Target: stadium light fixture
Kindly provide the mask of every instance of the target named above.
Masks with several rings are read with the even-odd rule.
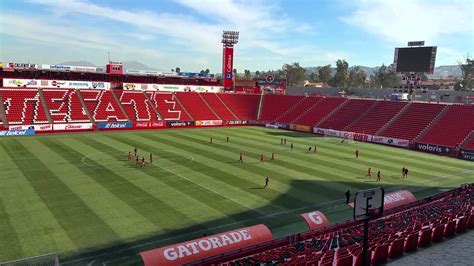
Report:
[[[239,36],[239,32],[237,31],[223,31],[222,38],[222,43],[225,45],[223,46],[227,46],[231,47],[238,43]]]

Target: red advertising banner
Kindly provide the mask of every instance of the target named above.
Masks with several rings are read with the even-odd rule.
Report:
[[[134,122],[133,124],[133,128],[160,128],[165,127],[165,125],[163,121],[149,121],[145,122]]]
[[[272,239],[272,235],[269,229],[264,224],[260,224],[251,227],[243,228],[223,233],[213,235],[185,242],[140,253],[145,266],[168,265],[181,265],[209,257],[217,255],[222,253],[268,241]]]
[[[9,126],[9,130],[20,130],[33,129],[36,131],[51,131],[53,128],[52,124],[39,124],[35,125],[15,125]]]
[[[308,226],[309,229],[312,230],[329,225],[330,223],[326,216],[321,212],[319,211],[313,211],[315,212],[304,213],[300,215],[306,222]]]
[[[384,199],[384,210],[386,210],[403,205],[416,201],[416,197],[410,192],[406,190],[401,191],[385,194]],[[348,204],[352,207],[354,206],[352,202]]]
[[[233,85],[233,47],[224,47],[223,50],[223,81],[224,88],[231,88]]]

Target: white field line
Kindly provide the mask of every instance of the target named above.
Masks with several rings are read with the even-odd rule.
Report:
[[[252,207],[251,207],[244,203],[238,201],[234,199],[230,198],[223,194],[215,190],[193,181],[193,180],[188,178],[169,169],[153,163],[153,165],[159,168],[169,172],[177,176],[190,182],[216,194],[246,208],[254,211],[262,215],[266,214],[262,212]],[[119,151],[122,149],[120,149],[115,146],[108,144],[96,139],[93,140],[95,140],[102,143],[103,144],[114,148]]]

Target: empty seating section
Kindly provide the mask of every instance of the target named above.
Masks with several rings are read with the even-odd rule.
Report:
[[[115,92],[123,108],[130,120],[135,121],[157,121],[158,118],[155,112],[150,105],[150,104],[144,93],[141,91],[116,90]]]
[[[46,113],[40,100],[38,91],[35,89],[24,89],[20,90],[16,89],[0,89],[0,95],[2,98],[5,111],[6,117],[10,125],[27,125],[44,123],[48,123]]]
[[[386,124],[395,116],[396,116],[407,103],[405,102],[379,101],[377,105],[364,116],[354,124],[345,129],[348,131],[369,134],[373,135]]]
[[[386,263],[390,259],[402,256],[404,252],[413,252],[419,247],[425,247],[434,241],[438,241],[451,235],[462,232],[471,227],[474,220],[474,210],[472,206],[474,199],[474,188],[471,184],[471,188],[460,188],[437,197],[433,200],[427,200],[420,202],[414,206],[407,208],[370,222],[369,227],[369,249],[367,258],[372,266]],[[363,224],[350,221],[342,224],[318,231],[310,231],[299,235],[299,242],[274,246],[264,251],[256,249],[256,254],[247,255],[242,258],[235,259],[235,255],[230,261],[224,261],[219,265],[358,265],[362,265]]]
[[[310,97],[306,97],[302,100],[293,108],[282,116],[278,118],[278,122],[287,123],[291,123],[295,120],[299,118],[306,112],[309,110],[320,101],[324,98],[320,97],[308,96]]]
[[[474,150],[474,138],[470,140],[470,142],[469,140],[467,144],[465,144],[463,148],[471,150]]]
[[[442,110],[446,106],[439,104],[412,103],[411,105],[407,107],[403,113],[379,135],[396,138],[411,140],[415,139]]]
[[[474,106],[466,105],[454,105],[447,108],[449,108],[440,119],[422,138],[419,142],[441,145],[451,147],[453,147],[461,143],[464,139],[474,128]]]
[[[81,90],[80,92],[87,107],[94,120],[98,122],[115,121],[127,121],[127,117],[122,112],[119,105],[112,94],[112,91],[88,90]]]
[[[197,92],[176,92],[176,96],[190,114],[195,120],[217,120],[219,119],[209,108]]]
[[[158,112],[164,120],[171,120],[188,121],[192,120],[182,109],[178,102],[174,98],[175,96],[171,93],[151,92],[147,92],[148,96],[155,106]]]
[[[263,104],[261,113],[260,120],[265,121],[273,122],[292,107],[304,99],[304,96],[280,95],[270,94],[266,94],[263,98]]]
[[[217,94],[222,100],[234,113],[240,120],[256,120],[258,105],[259,105],[260,95],[229,94],[225,93]]]
[[[54,124],[55,123],[82,122],[90,122],[84,110],[77,94],[73,89],[43,89],[43,95],[44,99],[49,111],[50,116]]]
[[[321,100],[314,109],[299,118],[299,119],[293,122],[296,124],[311,126],[314,126],[320,122],[324,118],[340,105],[347,100],[344,98],[330,97],[326,97]]]
[[[215,93],[201,93],[204,99],[215,112],[219,115],[222,120],[235,120],[237,119],[229,110],[218,97]]]
[[[318,127],[331,129],[342,130],[350,124],[357,118],[362,114],[368,110],[376,101],[370,100],[364,100],[352,99],[343,106],[328,119],[319,125]]]

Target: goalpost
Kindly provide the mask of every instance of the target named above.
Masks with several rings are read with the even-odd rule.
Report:
[[[324,137],[327,141],[328,140],[336,139],[342,142],[354,143],[354,133],[352,132],[346,132],[329,129],[326,129],[324,133]]]

